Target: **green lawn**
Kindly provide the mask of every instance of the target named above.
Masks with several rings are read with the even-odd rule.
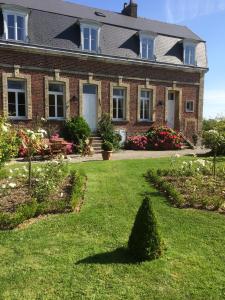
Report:
[[[16,230],[9,232],[0,232],[0,299],[25,299],[29,300],[38,299],[96,299],[100,300],[133,299],[147,300],[156,299],[201,299],[208,300],[225,299],[225,216],[216,213],[193,210],[179,210],[168,205],[167,201],[145,182],[143,175],[148,168],[169,166],[169,159],[154,159],[148,160],[101,162],[82,163],[71,167],[84,169],[88,177],[88,183],[85,203],[80,214],[68,214],[49,217],[24,229]],[[162,258],[158,260],[144,263],[139,265],[130,263],[121,248],[126,245],[135,215],[142,199],[140,194],[145,191],[151,192],[155,211],[159,224],[159,228],[167,249]]]

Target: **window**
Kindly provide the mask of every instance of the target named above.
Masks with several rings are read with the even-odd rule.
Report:
[[[175,101],[176,99],[176,92],[174,91],[169,91],[168,96],[168,100]]]
[[[190,100],[187,100],[186,102],[186,106],[185,111],[188,112],[194,112],[194,101]]]
[[[25,85],[25,81],[13,80],[8,80],[8,113],[9,117],[16,118],[22,118],[26,117],[26,100]]]
[[[100,27],[98,26],[81,24],[81,38],[82,50],[85,50],[91,52],[98,52],[99,48],[99,43]]]
[[[62,84],[49,83],[49,118],[52,119],[63,119],[64,117],[64,88]]]
[[[113,91],[113,120],[124,120],[125,118],[125,96],[126,92],[125,89],[119,88],[114,88]]]
[[[5,37],[7,40],[24,41],[26,40],[27,36],[27,19],[28,17],[26,13],[22,13],[13,11],[3,11],[4,19],[4,25]]]
[[[140,55],[142,59],[154,60],[154,42],[155,38],[152,36],[140,33]]]
[[[194,65],[196,64],[195,59],[195,45],[193,44],[184,44],[184,63],[187,65]]]
[[[150,112],[151,98],[152,93],[149,91],[145,90],[141,90],[140,105],[140,121],[150,121]]]

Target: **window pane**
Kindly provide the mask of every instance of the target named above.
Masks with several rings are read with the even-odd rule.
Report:
[[[147,39],[143,39],[142,42],[142,58],[147,58]]]
[[[168,100],[175,100],[175,93],[174,92],[170,92],[168,95]]]
[[[123,119],[123,100],[122,99],[118,99],[118,117],[119,119]]]
[[[24,28],[24,17],[20,16],[17,16],[17,28],[25,29]]]
[[[116,96],[122,96],[123,98],[124,94],[124,89],[120,89],[116,88],[113,90],[113,95]]]
[[[97,94],[97,90],[96,92],[97,87],[94,85],[84,85],[83,88],[83,93],[86,94],[92,94],[96,95]]]
[[[57,117],[62,118],[64,117],[64,111],[63,106],[58,106],[57,109]]]
[[[15,93],[13,92],[9,92],[8,95],[8,103],[11,104],[15,104],[16,102],[15,98],[16,100]]]
[[[117,99],[114,98],[113,101],[113,118],[116,119],[117,117]]]
[[[148,57],[149,59],[153,58],[153,41],[154,40],[150,39],[148,41]]]
[[[58,95],[57,98],[57,106],[63,106],[63,95]]]
[[[144,119],[144,115],[143,106],[143,102],[145,101],[141,100],[140,103],[140,118],[141,120]]]
[[[144,118],[145,120],[149,120],[150,119],[149,108],[150,110],[149,104],[150,104],[149,100],[146,100],[144,103]]]
[[[17,32],[17,40],[22,41],[24,40],[24,30],[23,29],[19,29],[18,27]]]
[[[55,96],[53,95],[49,95],[49,106],[55,106]]]
[[[24,105],[18,105],[18,116],[21,117],[25,117],[26,115],[26,106]]]
[[[91,29],[91,50],[93,51],[97,51],[97,30],[95,29]]]
[[[141,93],[141,97],[144,98],[145,98],[149,99],[150,97],[150,92],[148,91],[143,91],[142,89]]]
[[[89,28],[84,28],[84,48],[85,50],[89,50],[90,49],[89,44]]]
[[[14,117],[16,116],[16,105],[12,104],[9,104],[8,107],[8,112],[9,116]]]
[[[12,39],[15,40],[15,28],[13,27],[8,27],[8,39]]]
[[[18,105],[25,105],[25,93],[18,93]]]
[[[54,92],[56,92],[63,93],[63,85],[59,84],[51,84],[53,83],[49,84],[49,91]]]
[[[25,82],[23,81],[12,80],[8,80],[8,89],[23,90],[25,90]]]
[[[14,15],[8,15],[7,18],[7,22],[8,26],[13,27],[15,27],[15,20]]]
[[[49,106],[49,117],[55,117],[55,106]]]

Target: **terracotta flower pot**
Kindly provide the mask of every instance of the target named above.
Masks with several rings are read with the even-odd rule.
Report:
[[[112,151],[102,151],[102,156],[103,160],[110,160],[112,156]]]

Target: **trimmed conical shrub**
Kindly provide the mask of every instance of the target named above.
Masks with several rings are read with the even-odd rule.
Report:
[[[128,244],[128,248],[130,253],[137,261],[141,261],[152,260],[157,258],[161,256],[162,252],[162,244],[160,236],[157,229],[157,222],[155,217],[150,199],[147,195],[143,201],[138,211],[129,240]]]

